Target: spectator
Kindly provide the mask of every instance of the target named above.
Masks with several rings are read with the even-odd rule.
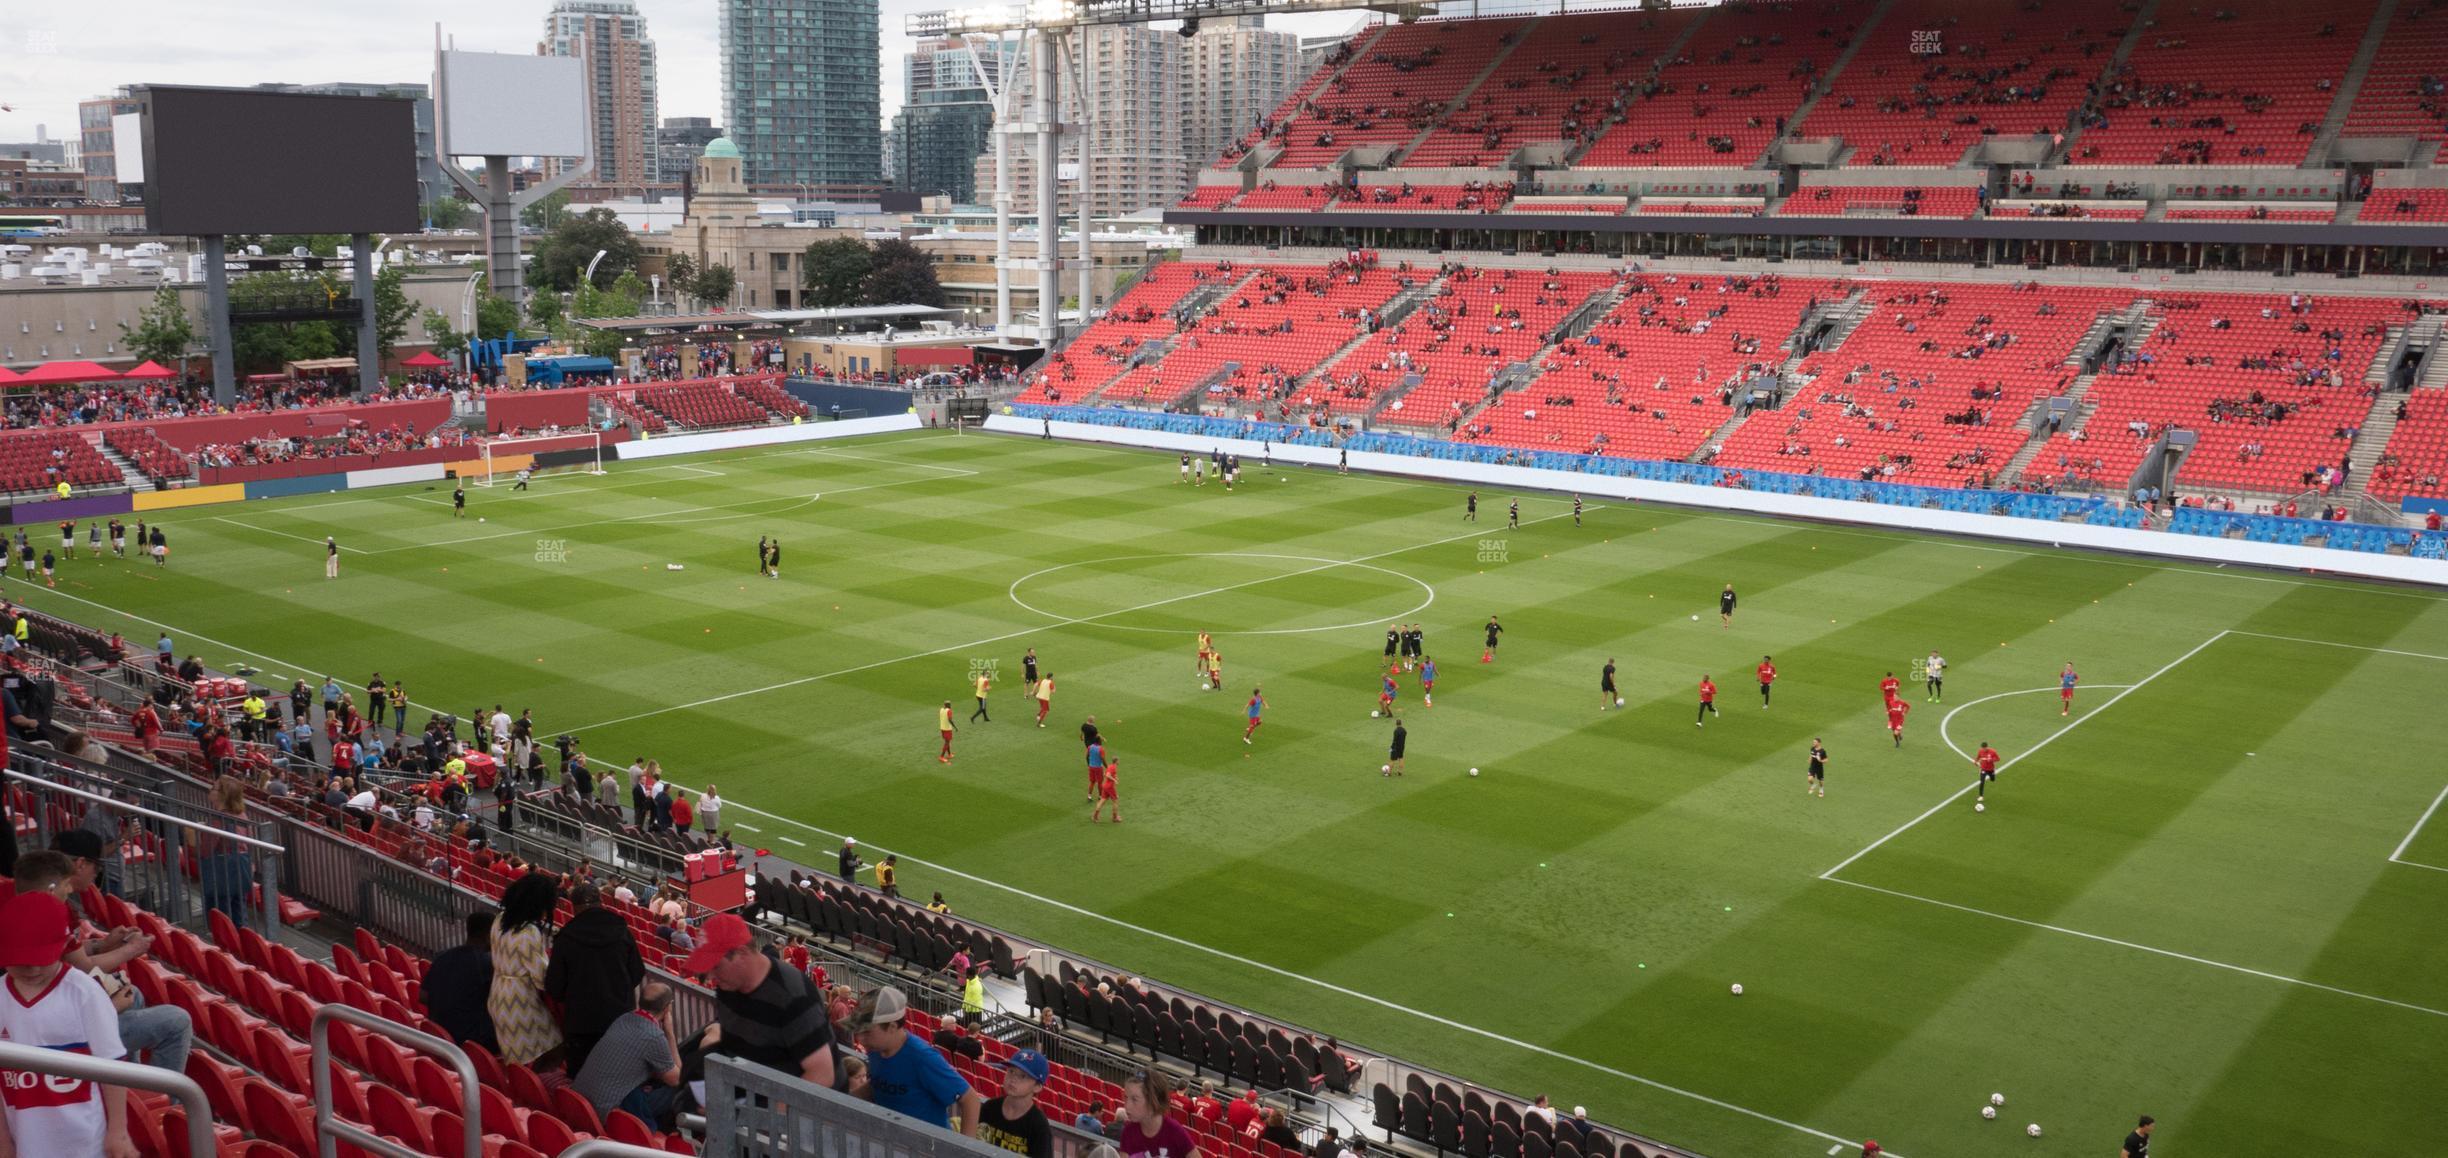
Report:
[[[1198,1151],[1196,1140],[1185,1126],[1169,1117],[1172,1089],[1170,1077],[1153,1068],[1139,1071],[1124,1084],[1124,1106],[1117,1140],[1122,1158],[1141,1158],[1144,1154],[1156,1158],[1196,1158]]]
[[[602,906],[600,892],[594,884],[581,881],[569,890],[574,915],[554,938],[544,982],[545,992],[561,1010],[561,1027],[566,1043],[566,1069],[573,1077],[583,1070],[588,1054],[613,1023],[637,1008],[637,992],[646,974],[634,933],[622,916]]]
[[[1103,1116],[1107,1108],[1105,1103],[1100,1099],[1092,1099],[1090,1106],[1076,1117],[1073,1123],[1074,1128],[1092,1136],[1102,1138],[1108,1136],[1107,1124]]]
[[[1191,1116],[1199,1122],[1212,1122],[1218,1120],[1223,1112],[1223,1103],[1217,1098],[1214,1082],[1208,1081],[1202,1084],[1201,1092],[1190,1101]]]
[[[1236,1134],[1246,1133],[1260,1110],[1257,1100],[1257,1092],[1254,1088],[1245,1090],[1242,1096],[1226,1106],[1225,1111],[1227,1126]]]
[[[64,965],[70,917],[65,903],[45,893],[21,893],[0,907],[0,962],[13,1000],[0,1001],[0,1034],[19,1045],[78,1051],[107,1061],[126,1056],[104,990],[92,977]],[[121,1158],[137,1153],[126,1128],[126,1089],[88,1081],[49,1081],[40,1106],[23,1106],[12,1091],[4,1116],[12,1150],[74,1158],[100,1155]]]
[[[71,829],[55,837],[55,850],[24,853],[16,870],[15,885],[20,893],[46,892],[71,905],[72,934],[63,958],[73,970],[95,974],[114,1010],[120,1042],[130,1056],[149,1052],[148,1063],[157,1067],[183,1072],[193,1041],[191,1015],[177,1006],[148,1006],[121,969],[128,962],[149,952],[153,939],[130,928],[111,929],[106,935],[76,914],[73,899],[93,883],[95,870],[90,855],[93,833]]]
[[[698,945],[682,964],[685,976],[705,976],[718,992],[718,1016],[699,1041],[705,1052],[723,1054],[797,1075],[817,1085],[840,1089],[832,1027],[813,985],[803,973],[786,968],[755,945],[748,924],[734,913],[720,913],[705,922]]]
[[[1542,1094],[1537,1096],[1532,1106],[1527,1109],[1526,1113],[1542,1119],[1551,1127],[1556,1123],[1556,1113],[1547,1095]]]
[[[857,852],[855,837],[845,837],[838,854],[839,874],[844,883],[855,884],[858,870],[862,863]]]
[[[966,972],[962,993],[962,1009],[966,1016],[982,1016],[984,1011],[985,993],[982,978],[985,971],[983,966],[972,965]]]
[[[493,977],[487,1004],[504,1062],[540,1068],[539,1061],[558,1049],[562,1042],[561,1033],[546,1002],[544,988],[551,949],[547,927],[560,896],[555,878],[539,872],[518,877],[502,895],[503,909],[494,922],[491,937]]]
[[[634,1013],[616,1018],[594,1044],[573,1082],[574,1089],[594,1106],[599,1116],[607,1118],[614,1109],[626,1110],[658,1132],[672,1128],[681,1074],[671,1018],[674,991],[669,985],[653,981],[639,991]]]
[[[1257,1137],[1261,1140],[1297,1153],[1302,1149],[1297,1132],[1292,1129],[1284,1112],[1279,1108],[1270,1107],[1265,1112],[1265,1125]]]
[[[1343,1158],[1344,1151],[1337,1127],[1327,1126],[1318,1142],[1310,1150],[1310,1158]]]
[[[1051,1127],[1044,1112],[1036,1104],[1036,1097],[1051,1072],[1047,1059],[1036,1050],[1023,1048],[1005,1060],[1001,1096],[984,1102],[980,1110],[976,1136],[981,1142],[1033,1158],[1052,1158],[1053,1148]]]
[[[695,816],[695,808],[689,803],[683,791],[673,789],[670,793],[669,815],[672,829],[684,835],[690,832]]]
[[[493,977],[490,943],[493,914],[479,909],[467,915],[465,941],[435,956],[421,986],[422,1003],[429,1016],[459,1044],[473,1042],[499,1054],[487,1000]]]
[[[867,994],[851,1018],[857,1040],[867,1057],[872,1102],[923,1122],[950,1125],[956,1120],[959,1133],[976,1137],[982,1100],[932,1045],[911,1035],[906,1029],[907,999],[897,988],[882,987]]]
[[[694,808],[695,816],[703,831],[709,834],[720,832],[720,820],[722,802],[715,785],[709,782]]]

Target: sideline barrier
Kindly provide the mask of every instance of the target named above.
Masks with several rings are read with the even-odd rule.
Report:
[[[438,481],[446,476],[449,466],[443,462],[417,465],[350,471],[345,474],[347,489],[353,489],[420,482]]]
[[[872,434],[922,429],[922,424],[914,412],[895,415],[829,422],[809,422],[687,435],[674,435],[621,443],[616,451],[619,460],[628,461],[764,445],[839,439]]]
[[[246,497],[244,484],[222,484],[190,487],[165,491],[139,491],[134,493],[132,509],[137,512],[241,501]]]
[[[135,509],[129,492],[122,493],[21,503],[6,508],[9,522],[15,524],[32,524],[65,520],[82,520],[108,517],[131,512]]]
[[[2077,547],[2190,561],[2324,572],[2448,587],[2448,561],[2290,545],[2228,540],[2121,527],[1903,506],[1738,488],[1657,481],[1631,477],[1356,450],[1349,453],[1350,466],[1366,472],[1487,486],[1500,486],[1822,521],[1961,535],[2050,547]],[[988,431],[1035,437],[1050,431],[1056,438],[1198,454],[1218,449],[1253,459],[1269,454],[1275,462],[1334,468],[1338,460],[1338,447],[1277,442],[999,414],[987,419]]]

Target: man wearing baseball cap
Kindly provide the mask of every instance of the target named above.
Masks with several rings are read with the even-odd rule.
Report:
[[[5,966],[8,999],[0,1001],[0,1038],[16,1044],[118,1061],[125,1056],[112,1003],[92,976],[64,967],[63,958],[74,922],[64,901],[46,892],[16,894],[0,907],[0,966]],[[7,1133],[15,1153],[73,1158],[135,1158],[136,1152],[126,1128],[125,1089],[87,1081],[13,1072],[0,1075],[0,1093]]]
[[[956,1117],[958,1131],[967,1136],[977,1137],[982,1099],[932,1045],[911,1035],[906,1028],[907,1000],[900,990],[886,986],[867,993],[851,1017],[851,1029],[859,1046],[867,1053],[870,1101],[923,1122],[949,1126]]]
[[[700,1043],[706,1053],[718,1053],[797,1075],[814,1084],[834,1089],[838,1072],[831,1024],[825,1003],[805,974],[785,967],[756,945],[748,923],[733,913],[719,913],[705,921],[697,945],[683,964],[685,975],[702,976],[718,991],[718,1019],[706,1029]]]
[[[1001,1096],[985,1101],[980,1111],[976,1136],[979,1141],[1034,1158],[1052,1158],[1052,1137],[1047,1117],[1036,1104],[1036,1096],[1049,1077],[1050,1066],[1046,1058],[1036,1050],[1019,1050],[1005,1060]]]

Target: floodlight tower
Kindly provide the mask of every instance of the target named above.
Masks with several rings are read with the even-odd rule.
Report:
[[[524,283],[518,235],[520,211],[592,172],[595,160],[591,102],[579,100],[581,128],[572,141],[568,132],[553,132],[564,124],[532,129],[538,142],[561,140],[577,146],[576,163],[538,185],[514,193],[510,162],[514,154],[490,152],[475,154],[483,157],[484,173],[481,182],[469,177],[454,161],[451,140],[453,98],[497,101],[505,94],[496,88],[477,94],[454,94],[449,86],[452,70],[445,67],[445,55],[451,54],[440,25],[436,23],[433,86],[435,105],[435,152],[443,171],[478,203],[486,222],[487,281],[492,294],[524,309]],[[577,59],[579,70],[585,68],[585,45],[580,41]],[[549,107],[555,102],[539,102],[539,106]],[[556,58],[536,57],[539,62]]]

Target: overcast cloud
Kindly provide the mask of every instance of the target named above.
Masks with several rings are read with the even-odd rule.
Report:
[[[267,82],[428,81],[435,24],[464,50],[532,52],[551,0],[416,0],[403,4],[366,0],[115,0],[96,10],[18,0],[0,33],[0,123],[0,141],[30,141],[39,122],[57,139],[75,135],[77,102],[134,82],[245,85]],[[709,0],[639,0],[659,53],[660,115],[721,117],[715,5]],[[900,30],[912,12],[959,6],[946,0],[882,0],[883,108],[887,121],[901,103],[900,59],[912,44]],[[1311,35],[1348,29],[1361,13],[1278,18],[1276,25]]]

